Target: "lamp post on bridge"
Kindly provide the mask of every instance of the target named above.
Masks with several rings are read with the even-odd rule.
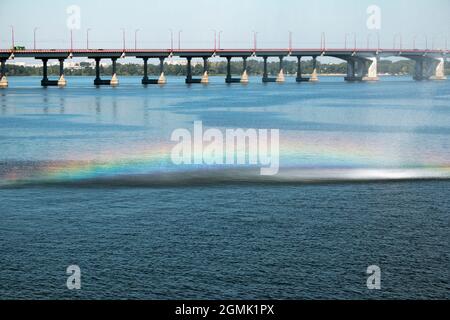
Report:
[[[70,50],[72,53],[73,49],[73,29],[71,29],[70,32]]]
[[[35,51],[36,49],[36,33],[39,28],[37,27],[35,27],[33,31],[33,47]]]
[[[326,36],[325,32],[322,32],[321,35],[321,50],[325,51],[326,47]]]
[[[395,51],[396,47],[397,39],[398,37],[400,42],[399,45],[399,50],[401,51],[403,47],[403,42],[402,35],[399,33],[394,35],[393,44],[393,48]]]
[[[370,50],[370,44],[373,34],[369,33],[367,36],[367,49]],[[379,32],[376,33],[377,39],[377,51],[381,50],[380,49],[380,36]]]
[[[416,41],[419,36],[420,35],[415,34],[413,38],[413,48],[414,50],[418,50],[417,41]],[[423,39],[425,42],[425,50],[428,50],[428,37],[427,35],[423,35]],[[420,43],[419,46],[420,48]],[[434,43],[433,46],[434,48]]]
[[[437,42],[439,46],[439,41],[437,40],[441,39],[444,39],[443,43],[440,44],[447,46],[445,44],[446,40],[447,40],[445,36],[441,35],[435,35],[434,37],[433,35],[432,42],[432,50],[439,50],[438,46],[436,49],[436,44]]]
[[[124,28],[120,29],[122,30],[123,50],[124,52],[126,49],[126,37],[125,30]]]
[[[89,49],[89,33],[91,30],[89,27],[86,31],[86,47],[88,51]]]
[[[257,37],[258,33],[257,31],[253,31],[253,48],[255,53],[257,50]]]
[[[221,50],[221,35],[223,32],[224,31],[219,31],[218,36],[218,50]]]
[[[214,52],[218,51],[217,50],[217,30],[213,29],[215,30],[211,30],[214,32]]]
[[[293,49],[293,43],[292,38],[293,40],[293,32],[291,31],[289,31],[289,52],[291,53]]]
[[[171,29],[169,29],[171,39],[170,41],[171,45],[170,49],[171,47],[171,52],[175,51],[174,50],[174,41],[173,30]]]
[[[346,33],[345,36],[345,49],[348,49],[347,42],[348,44],[348,37],[352,35],[354,38],[354,49],[356,52],[356,45],[357,47],[356,40],[356,33]]]
[[[435,50],[440,50],[445,52],[447,51],[448,37],[447,37],[443,34],[439,34],[432,37],[432,49]],[[440,48],[435,46],[438,45],[439,47],[439,42],[440,42],[441,46],[443,46]],[[437,40],[442,40],[442,42],[441,43],[440,41]]]
[[[135,50],[137,50],[137,35],[140,30],[141,29],[136,29],[135,32]]]
[[[14,31],[14,26],[11,25],[10,28],[11,28],[11,32],[12,46],[12,50],[14,50],[15,46]]]
[[[377,34],[377,51],[380,51],[381,47],[381,39],[380,34],[379,32],[375,33]]]
[[[183,31],[184,30],[179,30],[178,33],[178,50],[181,50],[181,35]]]

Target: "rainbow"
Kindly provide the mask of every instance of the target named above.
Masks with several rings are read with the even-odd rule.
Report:
[[[171,162],[170,155],[173,144],[158,143],[154,144],[146,144],[142,143],[124,147],[119,149],[115,147],[94,154],[67,154],[64,161],[39,161],[23,166],[12,161],[0,162],[4,167],[0,172],[0,186],[13,186],[31,183],[46,182],[73,182],[123,176],[135,176],[157,174],[177,174],[182,175],[187,172],[202,171],[214,169],[220,170],[225,167],[175,165]],[[298,174],[300,179],[305,172],[313,170],[326,172],[331,169],[347,170],[359,172],[364,168],[368,179],[375,177],[382,178],[387,169],[392,170],[385,174],[387,179],[396,177],[414,178],[417,172],[417,177],[450,179],[450,157],[446,153],[423,156],[417,155],[414,162],[409,162],[401,157],[393,157],[383,150],[363,145],[355,139],[337,140],[307,137],[301,140],[294,136],[282,136],[280,143],[280,162],[281,172],[286,169],[286,175]],[[302,170],[293,171],[294,168]]]

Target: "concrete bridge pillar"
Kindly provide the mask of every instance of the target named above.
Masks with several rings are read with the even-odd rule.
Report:
[[[355,61],[353,60],[349,60],[347,63],[347,77],[344,79],[347,81],[354,81],[355,77]]]
[[[111,86],[117,86],[119,83],[119,79],[118,81],[116,70],[116,66],[117,58],[112,58],[112,77],[110,83]]]
[[[309,82],[310,80],[311,79],[307,77],[303,77],[302,72],[302,64],[301,60],[302,58],[303,57],[299,56],[296,58],[298,59],[297,70],[297,74],[296,81],[299,82]]]
[[[413,79],[417,81],[428,80],[429,78],[426,74],[426,72],[424,72],[429,70],[425,70],[426,68],[425,63],[425,59],[420,58],[415,60],[415,69]]]
[[[280,56],[279,59],[280,59],[279,72],[278,77],[277,75],[276,82],[279,83],[283,83],[285,82],[284,67],[283,60],[283,56]]]
[[[350,58],[347,62],[347,76],[345,77],[345,81],[352,82],[361,81],[363,80],[364,72],[366,64],[364,60],[356,58]]]
[[[247,57],[243,57],[243,72],[241,77],[239,78],[234,78],[232,77],[231,68],[231,61],[232,57],[226,57],[227,61],[227,74],[225,82],[228,83],[244,83],[244,84],[249,82],[247,70]]]
[[[309,80],[311,82],[317,82],[319,81],[318,76],[317,59],[317,58],[315,55],[313,58],[313,71]]]
[[[41,81],[41,85],[43,86],[47,86],[48,82],[48,59],[42,59],[43,65],[43,77]]]
[[[143,58],[144,65],[143,67],[144,73],[142,81],[143,84],[147,84],[149,80],[148,75],[148,58]]]
[[[268,70],[268,58],[270,57],[264,56],[263,59],[263,68],[264,66],[263,75],[263,80],[262,78],[263,83],[276,82],[278,78],[269,77]]]
[[[263,82],[269,82],[267,63],[268,57],[264,56],[263,59]]]
[[[8,87],[8,83],[6,75],[6,60],[1,60],[0,62],[1,66],[0,71],[0,88],[4,88]]]
[[[428,80],[429,78],[428,76],[427,78],[425,67],[425,59],[417,59],[415,62],[415,67],[413,79],[417,81]]]
[[[94,85],[98,86],[102,85],[106,85],[117,86],[119,83],[116,72],[116,64],[117,58],[111,58],[112,60],[112,79],[110,80],[103,80],[101,79],[100,70],[100,62],[102,58],[95,57],[95,67],[96,77],[94,81]]]
[[[378,63],[378,59],[377,57],[373,57],[371,58],[367,58],[366,63],[368,68],[367,70],[367,74],[363,77],[363,81],[379,81],[378,72],[377,74]]]
[[[43,63],[43,76],[41,82],[42,87],[57,86],[59,85],[59,80],[49,80],[48,75],[48,62],[49,58],[41,58],[41,59]],[[62,58],[60,58],[60,76],[61,78],[61,73],[63,74],[64,72],[63,67],[63,63],[61,67],[61,60],[64,61],[64,59]],[[62,67],[62,72],[61,70]],[[63,79],[65,82],[64,78]]]
[[[249,81],[247,70],[247,57],[243,57],[243,72],[240,81],[242,83],[248,83]]]
[[[164,72],[164,65],[165,57],[159,57],[160,62],[159,65],[159,77],[156,79],[150,79],[148,75],[148,62],[149,58],[147,57],[143,57],[144,65],[144,75],[142,80],[142,84],[146,85],[151,84],[159,84],[161,85],[166,84],[166,80]]]
[[[95,76],[94,85],[98,86],[105,85],[110,85],[112,81],[108,80],[102,80],[102,78],[100,76],[100,64],[101,58],[95,58]],[[113,75],[115,72],[114,71],[113,69]]]
[[[60,87],[65,87],[67,84],[67,82],[64,77],[64,59],[59,59],[60,64],[59,73],[59,77],[57,85]]]
[[[226,81],[227,83],[231,83],[232,82],[231,65],[231,60],[232,58],[230,57],[225,58],[227,59],[227,72]]]
[[[203,57],[204,64],[203,65],[203,75],[201,79],[201,83],[203,84],[207,84],[209,83],[208,68],[208,59],[207,57]]]
[[[424,64],[422,59],[418,59],[420,60],[416,60],[415,65],[415,67],[414,80],[419,81],[420,81],[424,80],[424,76],[423,72]]]
[[[443,57],[437,58],[425,57],[420,58],[415,59],[416,64],[415,65],[414,80],[420,81],[425,80],[446,80],[445,71],[445,61]]]
[[[364,75],[365,65],[365,61],[361,60],[357,59],[359,60],[355,60],[355,76],[356,76],[358,81],[362,81]]]
[[[188,84],[192,83],[192,59],[191,57],[187,57],[187,66],[186,83]]]
[[[102,83],[102,81],[100,77],[100,63],[101,59],[100,58],[96,58],[95,61],[95,67],[96,77],[94,81],[94,84],[97,85],[101,85]]]
[[[164,57],[160,57],[160,74],[158,80],[158,84],[166,84],[167,81],[166,80],[164,69],[164,63],[165,59]]]
[[[52,86],[56,86],[58,85],[58,81],[53,80],[49,80],[48,75],[48,58],[44,58],[42,59],[43,65],[43,77],[41,81],[41,85],[44,87]]]

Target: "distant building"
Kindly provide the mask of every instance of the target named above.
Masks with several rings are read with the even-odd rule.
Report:
[[[79,70],[83,69],[80,64],[81,63],[75,62],[66,62],[65,64],[65,68],[73,70]]]
[[[25,62],[21,62],[13,61],[12,62],[8,62],[9,65],[17,66],[21,66],[24,67],[28,66]]]
[[[166,63],[168,64],[166,65],[181,66],[179,65],[184,66],[188,65],[187,64],[187,61],[183,59],[183,60],[168,59]]]

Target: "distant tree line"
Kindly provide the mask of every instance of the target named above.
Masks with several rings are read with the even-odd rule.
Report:
[[[415,65],[413,61],[409,60],[402,60],[394,62],[386,60],[383,60],[379,63],[378,70],[379,74],[409,75],[413,75]],[[11,76],[35,76],[42,75],[42,67],[33,67],[25,66],[7,65],[7,74]],[[127,76],[138,76],[143,74],[143,66],[139,64],[117,64],[117,71],[118,75]],[[80,62],[80,69],[65,68],[65,76],[95,76],[95,70],[88,62]],[[338,64],[329,64],[317,63],[321,74],[345,74],[347,69],[347,64],[345,62]],[[223,62],[209,62],[209,75],[226,75],[227,63]],[[186,73],[186,66],[180,65],[172,65],[165,64],[165,74],[175,76],[184,76]],[[255,60],[248,60],[248,73],[251,75],[257,75],[262,76],[263,72],[263,62]],[[284,72],[293,75],[297,72],[297,61],[284,61]],[[268,73],[273,76],[279,72],[279,62],[268,62]],[[309,74],[313,71],[312,61],[304,61],[302,64],[302,73]],[[231,62],[231,69],[233,74],[240,74],[242,71],[242,62]],[[203,72],[203,64],[197,64],[193,66],[193,75],[200,76]],[[149,75],[157,75],[159,72],[159,66],[150,64],[148,66]],[[112,66],[101,66],[101,75],[108,75],[112,73]],[[59,66],[55,65],[48,68],[49,75],[59,75]],[[445,68],[446,74],[450,76],[450,63],[446,61]]]

